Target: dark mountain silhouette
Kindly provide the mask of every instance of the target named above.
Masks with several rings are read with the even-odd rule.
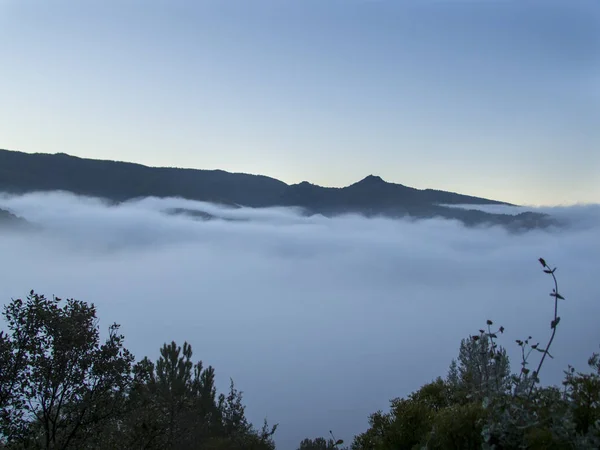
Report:
[[[307,214],[319,213],[327,216],[350,213],[357,213],[369,216],[382,215],[392,217],[402,217],[409,216],[417,218],[440,217],[458,219],[469,225],[492,223],[528,228],[548,225],[553,222],[546,216],[528,212],[517,215],[491,214],[479,211],[447,207],[443,205],[488,205],[508,203],[449,192],[428,189],[422,190],[387,182],[376,176],[370,175],[358,182],[343,188],[322,187],[307,182],[291,185],[267,176],[228,172],[220,170],[203,170],[144,166],[140,164],[102,160],[85,159],[64,154],[30,154],[16,151],[0,150],[0,191],[12,193],[59,190],[68,191],[76,194],[101,197],[117,202],[146,196],[167,197],[179,197],[234,206],[264,207],[273,206],[298,206],[304,208]]]
[[[508,204],[502,202],[447,192],[430,190],[421,190],[398,184],[386,182],[377,176],[370,175],[362,180],[344,188],[325,188],[305,182],[289,186],[281,198],[281,204],[288,205],[301,206],[311,209],[333,213],[356,212],[371,214],[398,214],[432,210],[433,205],[450,204],[475,204],[479,205],[490,204]]]
[[[226,204],[237,203],[256,207],[273,205],[288,185],[280,181],[264,176],[241,174],[234,174],[219,170],[202,170],[171,168],[154,168],[132,163],[79,158],[65,154],[30,154],[12,151],[0,150],[0,191],[15,193],[38,191],[63,190],[79,194],[106,198],[117,202],[139,197],[151,196],[168,197],[177,196],[190,199]]]
[[[0,227],[4,228],[8,227],[17,228],[28,227],[28,222],[21,218],[6,210],[0,209]]]

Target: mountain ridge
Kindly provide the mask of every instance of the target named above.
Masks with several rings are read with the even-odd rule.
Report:
[[[220,204],[253,207],[293,206],[302,208],[309,214],[322,214],[328,216],[351,213],[373,216],[431,218],[440,217],[459,220],[469,225],[488,223],[530,228],[547,225],[547,217],[537,213],[519,214],[515,216],[449,207],[443,205],[512,205],[506,202],[433,189],[418,189],[400,184],[387,182],[380,177],[372,174],[345,187],[324,187],[304,181],[296,184],[288,184],[270,176],[230,172],[219,169],[201,169],[166,167],[152,167],[137,163],[84,158],[61,153],[28,153],[0,149],[0,191],[16,194],[39,191],[63,190],[77,194],[104,198],[117,203],[141,197],[177,197]]]
[[[28,222],[22,218],[14,214],[10,211],[4,209],[0,209],[0,226],[3,227],[20,228],[29,226]]]

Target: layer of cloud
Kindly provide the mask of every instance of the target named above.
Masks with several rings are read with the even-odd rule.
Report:
[[[551,316],[550,279],[542,273],[537,258],[541,256],[557,266],[560,288],[567,300],[561,306],[562,320],[551,360],[543,377],[548,382],[558,383],[568,362],[583,369],[588,356],[600,347],[600,291],[596,282],[600,245],[600,206],[593,205],[543,210],[569,220],[568,229],[510,234],[500,227],[468,230],[455,221],[433,220],[413,222],[383,219],[304,217],[299,210],[227,208],[179,199],[150,198],[112,206],[100,200],[58,193],[0,196],[0,206],[44,228],[34,235],[0,231],[0,299],[23,297],[30,289],[61,297],[72,297],[96,303],[104,328],[114,321],[121,323],[129,348],[138,356],[157,357],[160,345],[171,340],[191,342],[197,358],[216,367],[220,387],[225,390],[230,376],[244,392],[250,418],[259,425],[265,416],[281,425],[277,440],[283,450],[293,449],[303,437],[325,436],[330,429],[347,441],[367,427],[368,414],[387,407],[389,399],[406,394],[445,372],[463,337],[476,332],[488,317],[507,328],[502,340],[518,363],[515,339],[532,335],[540,341],[548,337]],[[199,221],[188,216],[167,214],[173,208],[197,209],[228,220]]]

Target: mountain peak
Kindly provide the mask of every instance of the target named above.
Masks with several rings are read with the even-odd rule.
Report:
[[[366,184],[371,185],[383,184],[387,184],[381,177],[374,175],[369,175],[357,183],[355,184],[359,184],[364,185]]]

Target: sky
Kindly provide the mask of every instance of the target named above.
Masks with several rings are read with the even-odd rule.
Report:
[[[121,323],[126,345],[140,361],[145,355],[155,360],[164,342],[191,343],[196,360],[215,367],[219,392],[228,390],[230,376],[243,393],[249,419],[260,428],[263,418],[280,425],[275,436],[278,450],[295,450],[302,438],[328,437],[329,430],[349,444],[353,436],[366,430],[370,413],[388,410],[391,398],[405,396],[438,376],[445,376],[452,359],[458,355],[460,340],[478,332],[489,318],[506,329],[499,342],[511,356],[513,372],[519,370],[519,352],[515,340],[532,336],[534,341],[547,342],[553,315],[552,278],[543,273],[537,258],[542,257],[556,270],[560,293],[567,299],[559,305],[560,322],[551,354],[540,374],[543,383],[559,384],[568,363],[585,372],[587,358],[600,350],[600,308],[597,267],[600,256],[600,205],[542,208],[566,224],[564,228],[511,233],[502,228],[464,228],[459,222],[447,220],[411,221],[344,216],[328,219],[321,216],[307,217],[292,209],[230,209],[186,200],[148,198],[111,206],[98,199],[51,192],[14,196],[0,195],[0,206],[43,228],[32,235],[0,231],[0,253],[11,258],[0,258],[0,299],[24,298],[31,288],[39,293],[96,303],[103,335],[112,322]],[[164,212],[172,208],[198,209],[220,217],[245,221],[198,221]]]
[[[372,173],[390,181],[421,188],[434,188],[493,198],[519,204],[548,205],[600,202],[600,2],[588,1],[348,0],[211,0],[188,1],[128,0],[0,0],[0,148],[33,152],[63,152],[84,157],[132,161],[154,166],[175,166],[265,174],[293,184],[305,180],[325,186],[346,186]]]

